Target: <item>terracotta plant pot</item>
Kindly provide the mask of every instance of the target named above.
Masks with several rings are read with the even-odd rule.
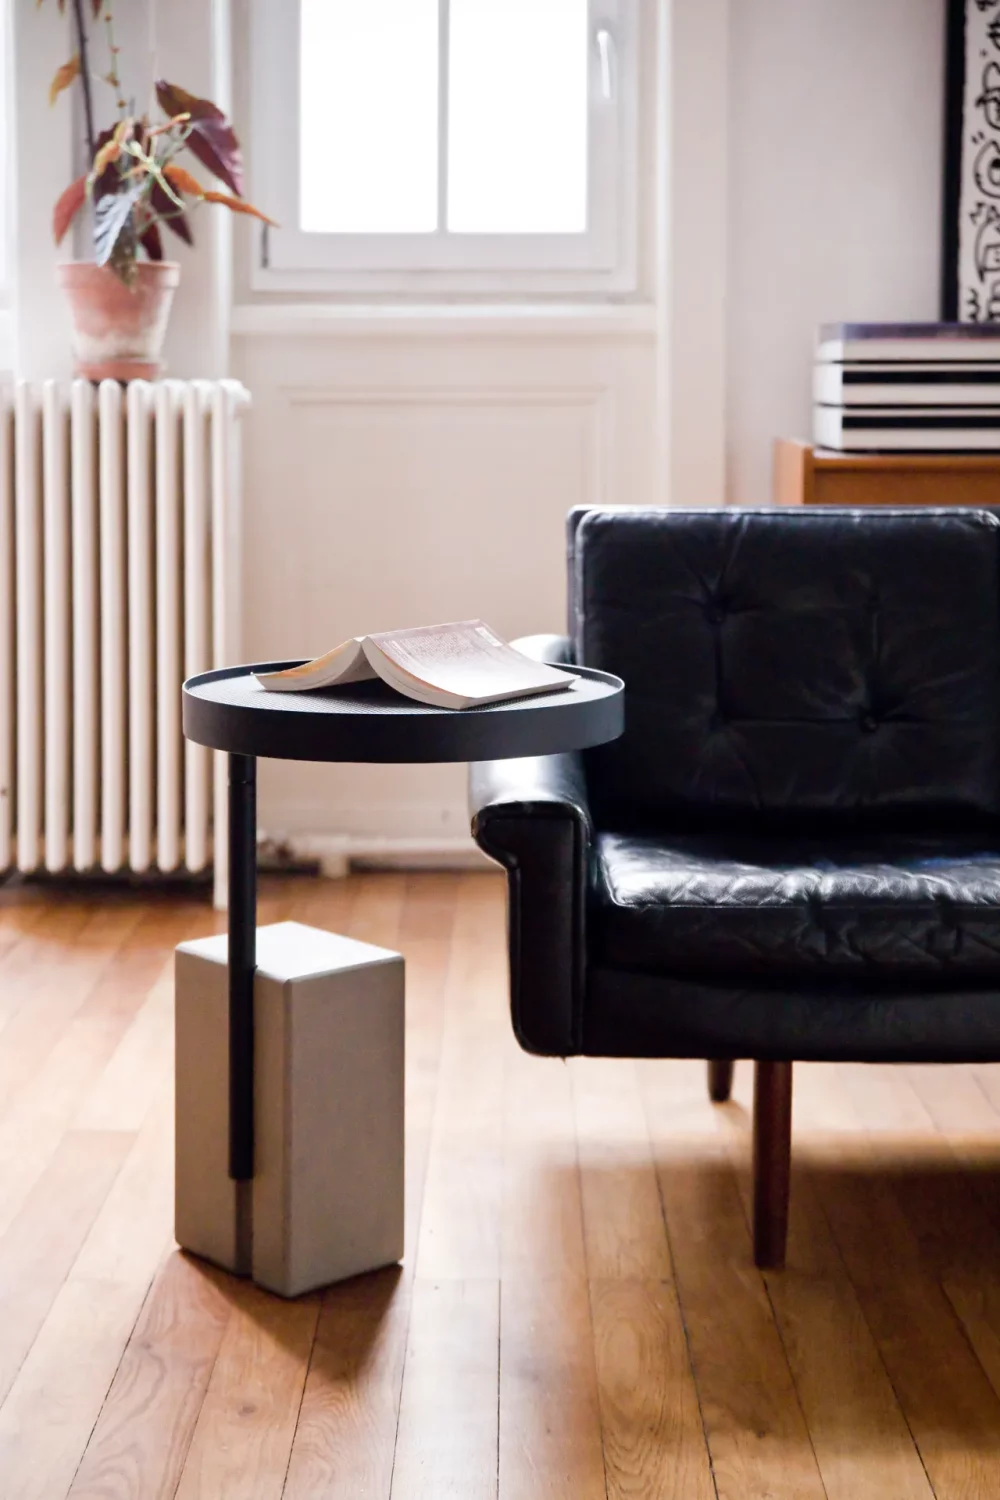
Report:
[[[132,286],[125,285],[110,269],[87,262],[60,263],[57,268],[58,281],[67,294],[73,325],[73,346],[75,374],[95,381],[107,378],[121,381],[155,378],[162,369],[160,357],[173,297],[181,275],[178,262],[140,262],[136,268],[136,278]]]

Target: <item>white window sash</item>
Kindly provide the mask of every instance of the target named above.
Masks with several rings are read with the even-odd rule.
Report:
[[[591,83],[588,120],[588,228],[581,234],[516,233],[481,234],[447,231],[448,0],[440,0],[439,48],[438,229],[428,234],[324,234],[299,231],[300,169],[298,145],[300,0],[254,0],[252,12],[252,192],[284,229],[261,233],[250,284],[258,290],[396,291],[410,293],[458,290],[465,292],[622,292],[634,289],[636,276],[635,226],[637,190],[637,37],[639,0],[590,0],[589,17]],[[596,35],[604,29],[613,37],[611,98],[604,98],[602,58]]]

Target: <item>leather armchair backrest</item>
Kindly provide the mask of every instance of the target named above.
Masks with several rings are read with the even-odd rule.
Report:
[[[620,741],[587,754],[588,791],[598,827],[700,826],[901,826],[993,820],[1000,812],[1000,518],[990,512],[913,510],[631,511],[579,511],[570,516],[571,631],[578,662],[620,674],[626,682],[626,730]]]

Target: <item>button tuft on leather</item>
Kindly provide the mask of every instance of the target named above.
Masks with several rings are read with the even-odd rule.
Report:
[[[860,720],[861,727],[864,732],[869,733],[875,732],[879,727],[879,721],[872,713],[865,713]]]

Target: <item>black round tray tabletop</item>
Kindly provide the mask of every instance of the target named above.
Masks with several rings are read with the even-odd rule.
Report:
[[[397,693],[380,680],[309,692],[267,692],[252,674],[300,665],[297,661],[238,666],[204,673],[188,679],[183,688],[183,730],[187,739],[215,749],[248,756],[323,762],[415,763],[476,761],[552,754],[601,744],[619,737],[624,725],[624,686],[620,678],[588,668],[563,668],[577,679],[572,690],[459,711],[426,707]]]

